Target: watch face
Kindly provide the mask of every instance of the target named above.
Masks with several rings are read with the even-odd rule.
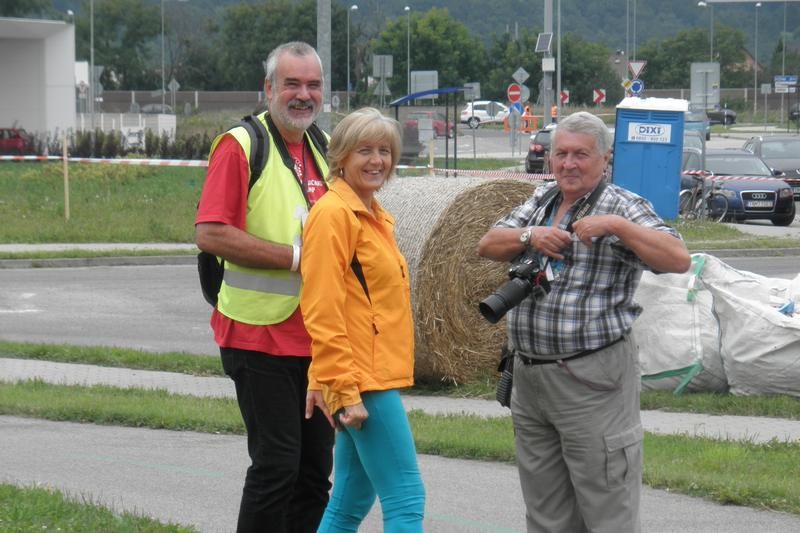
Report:
[[[525,230],[520,236],[520,242],[527,246],[528,245],[530,240],[531,232],[530,230]]]

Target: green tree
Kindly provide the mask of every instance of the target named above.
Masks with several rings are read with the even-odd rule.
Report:
[[[493,36],[488,52],[488,56],[491,60],[485,75],[480,80],[482,97],[489,99],[505,101],[507,86],[513,82],[512,75],[520,67],[529,73],[530,77],[523,83],[532,90],[530,100],[535,103],[539,95],[539,89],[542,78],[541,55],[534,53],[538,32],[534,29],[522,29],[518,39],[514,39],[510,33],[505,33]]]
[[[411,69],[416,70],[437,70],[440,88],[462,86],[464,82],[480,80],[485,71],[486,53],[482,42],[467,29],[465,25],[450,17],[448,10],[434,8],[424,13],[412,13],[410,20],[411,52]],[[393,76],[389,81],[393,97],[406,94],[407,82],[407,60],[406,56],[407,22],[404,16],[387,22],[386,27],[373,42],[371,47],[374,54],[385,54],[393,56]]]
[[[105,0],[94,4],[94,63],[105,67],[100,81],[105,89],[121,89],[125,90],[160,87],[160,68],[153,68],[154,62],[147,60],[153,56],[149,47],[152,40],[160,35],[160,18],[159,7],[152,5],[145,5],[139,0]],[[76,20],[77,58],[89,61],[91,36],[89,0],[83,0],[80,16]]]
[[[316,0],[306,0],[296,3],[290,0],[271,0],[262,5],[244,3],[231,6],[225,10],[220,29],[218,68],[224,86],[230,89],[247,90],[257,90],[263,87],[264,73],[262,63],[274,47],[285,42],[299,40],[316,46]],[[343,65],[346,35],[342,32],[333,32],[332,65]],[[346,13],[341,6],[335,5],[332,10],[332,27],[343,27]],[[342,75],[346,74],[343,67],[341,73],[337,70],[332,84],[335,88],[341,83]]]
[[[708,62],[709,38],[708,29],[696,28],[679,32],[674,38],[661,41],[651,40],[644,44],[636,56],[647,61],[647,67],[643,77],[650,88],[663,88],[688,87],[690,77],[690,62]],[[721,86],[726,87],[745,87],[749,70],[751,79],[753,71],[744,66],[746,37],[742,31],[716,24],[714,35],[714,46],[715,58],[720,64]]]
[[[0,3],[0,16],[5,17],[23,17],[35,15],[40,15],[48,12],[52,4],[47,0],[3,0]]]
[[[576,34],[570,33],[563,36],[561,49],[563,56],[561,63],[562,79],[562,88],[570,90],[570,104],[587,105],[593,105],[593,89],[605,89],[607,102],[616,102],[622,99],[623,93],[619,78],[612,68],[610,63],[611,51],[604,45],[596,43],[589,43]]]
[[[800,71],[800,51],[791,48],[791,43],[787,43],[785,58],[783,52],[783,44],[780,39],[774,50],[769,64],[766,65],[765,80],[772,80],[773,76],[785,74],[788,75],[797,75]]]

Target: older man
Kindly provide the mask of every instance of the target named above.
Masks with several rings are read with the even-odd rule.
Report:
[[[332,464],[333,428],[323,412],[313,407],[321,404],[321,392],[308,392],[307,370],[310,363],[310,340],[299,309],[300,283],[299,271],[302,225],[311,205],[328,189],[324,180],[328,170],[323,153],[307,132],[321,109],[323,80],[320,58],[310,45],[293,41],[275,48],[266,61],[265,91],[270,111],[257,116],[268,132],[269,157],[260,175],[250,189],[250,138],[244,127],[235,127],[214,140],[208,172],[196,218],[196,241],[199,248],[225,259],[225,274],[217,305],[211,317],[211,325],[220,350],[224,370],[235,382],[239,406],[248,433],[248,449],[252,462],[247,471],[238,520],[238,532],[315,532],[327,502]]]
[[[538,188],[531,198],[502,219],[479,240],[478,254],[497,261],[509,261],[523,254],[537,262],[549,279],[549,293],[537,299],[531,295],[508,313],[508,340],[515,359],[511,408],[515,431],[516,452],[529,532],[638,532],[643,435],[639,409],[640,382],[637,348],[630,329],[641,309],[632,299],[644,268],[659,272],[685,272],[690,267],[690,257],[680,236],[661,219],[647,200],[603,180],[611,152],[611,135],[601,119],[581,111],[562,120],[554,131],[550,163],[556,182]]]

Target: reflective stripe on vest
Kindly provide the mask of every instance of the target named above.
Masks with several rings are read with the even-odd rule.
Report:
[[[287,279],[280,279],[272,277],[267,277],[262,274],[253,274],[248,272],[234,271],[226,268],[224,275],[224,282],[229,286],[235,288],[259,292],[276,294],[286,296],[295,296],[299,295],[302,283],[301,276],[297,273],[291,271],[291,277]]]

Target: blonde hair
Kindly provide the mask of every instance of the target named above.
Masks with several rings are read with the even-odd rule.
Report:
[[[387,175],[387,179],[393,175],[401,154],[401,136],[399,123],[394,119],[384,116],[379,110],[369,107],[365,107],[351,113],[341,120],[332,132],[327,154],[329,169],[328,179],[336,179],[343,174],[345,160],[359,145],[366,141],[387,141],[391,150],[391,167]]]

